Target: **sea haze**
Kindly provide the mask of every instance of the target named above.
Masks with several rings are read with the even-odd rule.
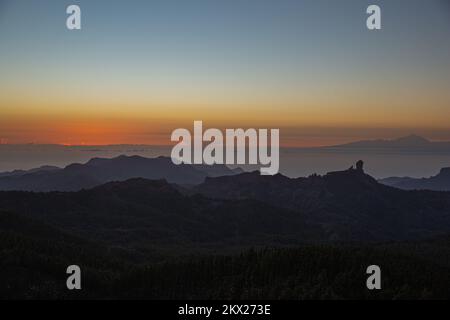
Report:
[[[280,148],[280,172],[290,177],[297,177],[308,176],[314,173],[323,174],[332,171],[341,170],[361,159],[365,162],[366,172],[377,179],[394,176],[423,177],[429,177],[437,174],[441,168],[450,167],[450,143],[442,142],[431,142],[421,137],[411,135],[411,136],[390,140],[382,140],[360,141],[340,146],[312,148]],[[24,144],[22,145],[0,145],[0,172],[10,171],[18,169],[31,169],[46,165],[64,167],[73,163],[84,163],[95,157],[111,158],[121,155],[138,155],[150,158],[160,156],[170,156],[171,146],[129,145],[88,146],[73,146]],[[257,169],[257,167],[240,165],[244,170],[249,171]]]

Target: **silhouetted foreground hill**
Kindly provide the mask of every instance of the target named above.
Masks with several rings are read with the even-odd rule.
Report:
[[[84,238],[103,242],[109,245],[129,248],[140,254],[155,245],[182,245],[188,247],[217,244],[224,245],[242,245],[284,243],[295,243],[315,239],[325,239],[320,230],[311,224],[307,224],[302,214],[268,205],[255,200],[210,200],[201,196],[184,196],[173,186],[164,181],[154,181],[142,179],[132,179],[124,182],[112,182],[92,189],[75,192],[58,192],[42,193],[20,192],[0,192],[0,209],[9,212],[17,212],[24,216],[28,216]]]
[[[83,292],[83,297],[92,297],[91,291],[98,297],[107,294],[108,288],[104,287],[102,282],[113,276],[118,272],[124,272],[126,263],[120,262],[120,251],[111,253],[109,248],[99,245],[94,242],[85,240],[33,219],[15,214],[0,212],[0,299],[52,299],[71,298],[70,292],[65,288],[66,276],[65,271],[68,265],[79,263],[85,271],[87,290]]]
[[[182,258],[169,258],[157,263],[136,264],[117,250],[79,239],[37,222],[31,222],[15,215],[0,213],[0,299],[225,299],[450,299],[449,285],[450,281],[449,241],[373,246],[304,246],[297,248],[247,250],[239,254],[226,255],[222,254],[194,255]],[[365,289],[366,267],[374,262],[382,267],[382,291],[369,291]],[[82,291],[70,291],[65,288],[67,266],[75,263],[82,268]]]
[[[207,178],[205,182],[188,190],[161,180],[132,179],[121,182],[112,182],[87,190],[68,192],[35,193],[31,192],[0,192],[0,210],[20,213],[85,238],[131,249],[141,253],[154,244],[194,246],[299,244],[314,241],[380,241],[422,239],[450,232],[450,193],[443,193],[427,191],[405,191],[382,185],[361,170],[350,169],[345,171],[333,172],[323,176],[312,176],[308,178],[291,179],[281,175],[271,176],[261,176],[258,172],[212,178]]]
[[[43,167],[27,171],[18,170],[13,172],[0,174],[0,190],[39,191],[37,192],[58,191],[76,191],[93,187],[111,181],[123,181],[131,178],[164,179],[172,183],[185,184],[196,184],[200,183],[208,176],[221,176],[241,173],[240,169],[231,169],[224,165],[215,165],[211,166],[203,165],[174,165],[169,157],[147,158],[136,156],[120,156],[112,159],[102,158],[94,158],[84,164],[72,164],[62,169],[51,167]]]
[[[205,179],[204,183],[188,189],[160,180],[133,179],[107,183],[88,190],[44,193],[13,191],[0,191],[0,298],[66,298],[229,299],[315,299],[405,299],[450,298],[450,242],[447,237],[437,241],[425,241],[421,239],[450,233],[450,193],[426,191],[405,191],[382,185],[358,168],[306,178],[292,179],[280,175],[262,177],[258,172]],[[383,274],[383,290],[374,293],[365,289],[366,267],[372,264],[381,265]],[[83,271],[83,291],[71,292],[65,289],[66,268],[72,264],[80,265]],[[412,243],[375,244],[371,241],[408,240]],[[354,245],[344,245],[341,241],[353,241]]]
[[[450,191],[450,168],[442,168],[440,173],[435,176],[428,178],[423,178],[419,179],[406,177],[392,177],[379,180],[380,183],[394,187],[406,190],[425,190],[446,191]]]

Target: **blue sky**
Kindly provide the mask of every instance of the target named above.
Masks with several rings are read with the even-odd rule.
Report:
[[[242,122],[249,123],[254,112],[262,112],[255,126],[265,124],[294,127],[316,126],[351,128],[405,127],[405,132],[417,125],[418,129],[447,130],[443,116],[450,116],[448,85],[450,81],[450,5],[444,0],[400,0],[382,1],[350,0],[236,0],[218,1],[206,0],[122,1],[0,0],[0,102],[4,117],[15,117],[45,113],[56,118],[60,117],[61,105],[73,115],[80,109],[91,116],[93,104],[103,112],[118,113],[125,104],[131,115],[164,120],[174,115],[192,113],[192,117],[205,115],[212,120],[227,117],[225,110],[236,112],[246,106]],[[82,8],[82,31],[68,31],[65,27],[65,7],[76,3]],[[382,9],[382,31],[371,32],[365,27],[366,9],[369,4],[378,4]],[[277,119],[279,112],[286,116]]]

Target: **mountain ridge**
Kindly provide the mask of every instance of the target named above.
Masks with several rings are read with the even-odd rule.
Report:
[[[25,171],[21,174],[0,176],[0,190],[38,191],[75,191],[92,187],[112,181],[119,181],[137,177],[152,179],[165,179],[170,182],[177,183],[181,185],[197,184],[202,182],[207,176],[228,175],[240,173],[241,169],[231,169],[224,165],[215,165],[211,166],[201,165],[189,165],[185,164],[177,165],[173,164],[170,158],[166,157],[147,158],[139,156],[128,156],[122,155],[114,158],[93,158],[83,164],[77,163],[70,164],[63,168],[50,170],[36,170]]]
[[[347,170],[331,172],[323,176],[313,175],[306,178],[289,178],[282,175],[265,176],[252,172],[229,176],[209,177],[202,183],[187,189],[163,180],[151,180],[140,178],[112,182],[79,191],[42,193],[17,191],[0,191],[0,210],[15,212],[44,220],[94,240],[111,241],[116,245],[139,246],[152,242],[177,243],[209,243],[232,242],[246,244],[301,243],[311,241],[384,241],[428,238],[450,232],[450,193],[427,191],[405,191],[381,184],[362,170],[351,167]]]
[[[374,178],[353,167],[343,171],[331,172],[323,176],[313,175],[307,178],[278,178],[282,183],[275,183],[269,178],[248,174],[239,175],[230,177],[207,178],[204,183],[194,187],[193,191],[211,198],[240,199],[255,199],[262,202],[298,212],[304,212],[307,218],[330,230],[330,236],[335,239],[350,238],[364,239],[379,238],[390,239],[415,237],[414,234],[425,234],[438,226],[435,221],[441,221],[442,225],[450,226],[450,193],[434,193],[430,191],[405,191],[378,183]]]
[[[450,166],[445,168],[441,168],[439,173],[437,175],[426,178],[397,177],[390,177],[378,180],[381,183],[390,186],[405,190],[421,190],[444,191],[450,191]]]

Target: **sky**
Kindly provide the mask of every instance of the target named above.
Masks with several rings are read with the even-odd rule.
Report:
[[[192,128],[193,120],[203,120],[204,127],[227,128],[280,128],[281,144],[287,146],[308,146],[336,144],[360,139],[391,138],[414,133],[436,140],[450,140],[450,0],[340,0],[178,0],[145,1],[77,0],[0,0],[0,143],[113,144],[117,143],[170,144],[170,133],[177,128]],[[380,5],[382,12],[382,30],[370,31],[366,28],[366,8],[371,4]],[[71,31],[66,28],[66,6],[78,4],[82,12],[82,30]]]

